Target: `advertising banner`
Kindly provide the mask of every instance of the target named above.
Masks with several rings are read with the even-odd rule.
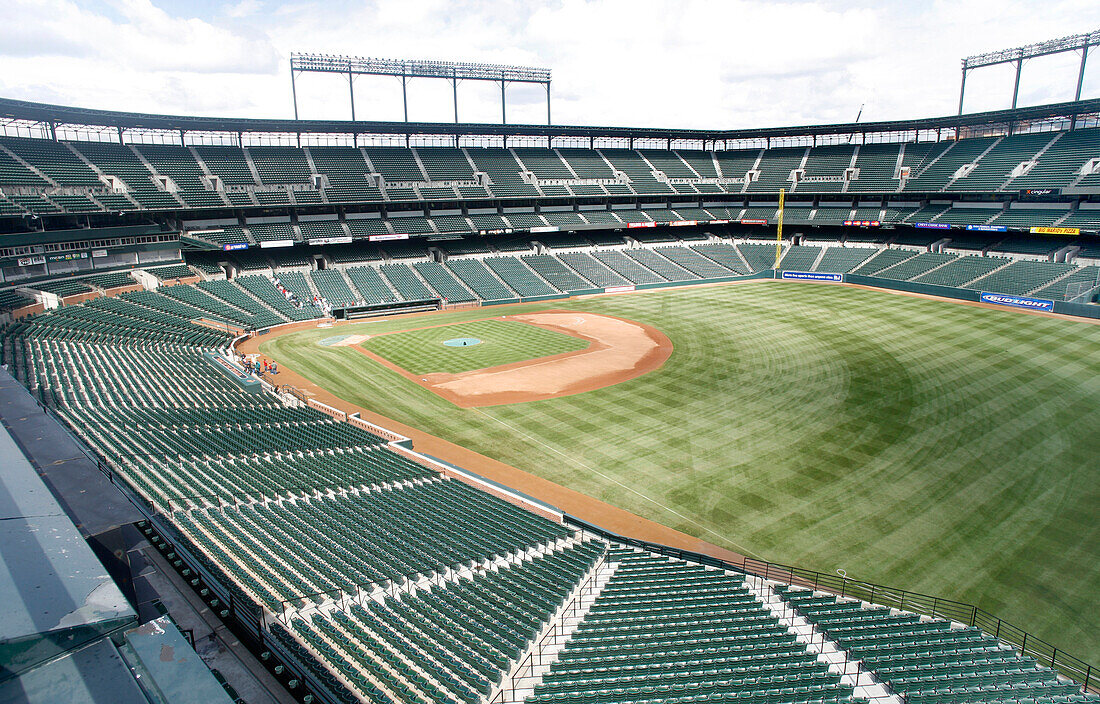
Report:
[[[1035,234],[1060,235],[1068,235],[1075,236],[1080,234],[1080,228],[1060,227],[1030,227],[1030,233]]]
[[[768,225],[768,219],[741,219],[739,222],[742,224],[757,225]]]
[[[682,220],[678,221],[673,221],[669,223],[672,227],[681,226],[693,226],[699,223],[695,220]]]
[[[882,224],[877,220],[847,220],[842,223],[846,226],[871,227],[878,227]]]
[[[384,234],[382,235],[371,235],[368,237],[368,241],[375,242],[380,241],[403,240],[409,239],[409,234]]]
[[[1053,311],[1054,307],[1053,301],[1044,299],[1038,299],[1012,295],[982,292],[980,298],[981,302],[1004,306],[1034,310]]]
[[[248,243],[234,243],[223,245],[223,250],[228,251],[243,250],[249,247]]]
[[[79,252],[69,252],[57,254],[48,254],[46,259],[49,263],[80,260],[87,259],[90,254],[86,251],[81,251]]]
[[[560,230],[560,226],[536,226],[530,228],[529,232],[534,233],[543,233],[556,232]]]
[[[1007,232],[1007,226],[981,225],[967,225],[965,229],[969,231],[992,232]]]
[[[605,293],[620,293],[631,292],[635,290],[635,286],[631,285],[625,285],[619,286],[608,287],[604,289]]]
[[[791,280],[805,280],[820,281],[841,282],[843,278],[842,274],[832,273],[806,272],[796,271],[781,271],[781,278]]]
[[[292,247],[294,244],[294,240],[290,239],[291,240],[276,240],[262,241],[258,244],[262,248],[279,248]]]
[[[924,222],[922,223],[916,223],[913,225],[917,228],[932,229],[938,229],[947,230],[951,229],[951,225],[946,223],[930,223]]]
[[[20,258],[17,261],[19,267],[31,266],[45,264],[46,260],[45,256],[39,255],[36,256]]]
[[[656,226],[657,222],[631,222],[626,224],[628,229],[641,228],[652,228]]]
[[[340,236],[336,237],[331,237],[313,238],[308,240],[308,244],[313,245],[343,244],[352,242],[353,238],[349,236]]]

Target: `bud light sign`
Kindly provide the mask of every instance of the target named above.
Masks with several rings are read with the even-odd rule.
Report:
[[[803,272],[799,271],[783,271],[781,275],[781,279],[792,280],[804,280],[819,281],[842,282],[842,274],[832,273]]]
[[[1003,294],[981,292],[980,302],[1012,307],[1032,310],[1053,311],[1054,307],[1053,301],[1044,299],[1039,299]]]

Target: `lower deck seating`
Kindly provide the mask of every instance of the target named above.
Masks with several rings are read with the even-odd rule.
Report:
[[[861,264],[878,250],[873,248],[863,247],[853,247],[831,246],[825,250],[813,271],[831,273],[848,273]]]
[[[560,259],[548,254],[540,254],[538,255],[525,255],[521,257],[524,262],[544,279],[563,292],[571,292],[591,289],[593,284],[580,276],[566,265]]]
[[[666,702],[752,701],[798,703],[851,701],[852,690],[802,645],[745,586],[742,578],[695,564],[622,549],[613,549],[608,558],[620,564],[528,702],[535,704]]]
[[[807,590],[780,586],[775,591],[800,614],[887,684],[907,702],[925,704],[953,704],[971,701],[992,702],[1031,702],[1035,704],[1052,704],[1071,701],[1100,701],[1096,695],[1081,696],[1079,686],[1059,679],[1054,671],[1040,666],[1033,658],[1019,656],[1015,651],[973,627],[960,627],[941,619],[926,619],[911,613],[896,613],[884,607],[864,607],[861,603]]]

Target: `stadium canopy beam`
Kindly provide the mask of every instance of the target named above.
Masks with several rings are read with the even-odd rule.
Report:
[[[200,132],[287,134],[340,134],[413,136],[417,135],[534,137],[594,139],[609,138],[664,139],[669,136],[678,141],[708,141],[719,143],[737,140],[796,139],[830,135],[904,133],[917,131],[954,130],[971,127],[1066,119],[1074,115],[1100,115],[1100,98],[1053,104],[920,119],[739,129],[683,129],[595,126],[501,125],[497,123],[448,123],[270,119],[162,115],[91,109],[0,98],[0,121],[35,122],[48,129],[48,124],[97,129],[146,130]]]
[[[542,68],[479,63],[371,58],[292,52],[290,59],[291,78],[295,120],[299,119],[295,85],[295,74],[308,72],[347,74],[351,93],[351,119],[355,122],[354,94],[351,85],[356,75],[393,76],[401,79],[404,121],[408,122],[407,84],[410,78],[429,78],[449,80],[452,84],[455,120],[458,125],[458,108],[457,85],[460,80],[488,81],[500,84],[501,91],[502,124],[506,124],[506,84],[511,83],[527,83],[544,85],[546,89],[547,107],[547,125],[550,125],[550,92],[551,70]]]
[[[1080,100],[1087,56],[1090,47],[1100,45],[1100,30],[1089,33],[1074,35],[1032,44],[972,56],[962,59],[962,72],[958,113],[962,116],[967,73],[976,69],[999,64],[1012,63],[1016,65],[1015,81],[1012,102],[1012,110],[1017,107],[1019,85],[1024,61],[1034,58],[1073,51],[1081,51],[1080,69],[1076,85],[1075,100]]]

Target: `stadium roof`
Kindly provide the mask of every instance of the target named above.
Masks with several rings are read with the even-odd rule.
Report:
[[[189,132],[307,133],[429,135],[513,135],[559,137],[608,137],[685,140],[726,140],[947,129],[980,125],[1017,123],[1076,115],[1100,113],[1100,99],[1093,99],[953,116],[894,121],[719,130],[584,126],[532,125],[506,125],[491,123],[450,123],[230,118],[160,115],[79,108],[0,98],[0,119],[25,120],[42,123]]]

